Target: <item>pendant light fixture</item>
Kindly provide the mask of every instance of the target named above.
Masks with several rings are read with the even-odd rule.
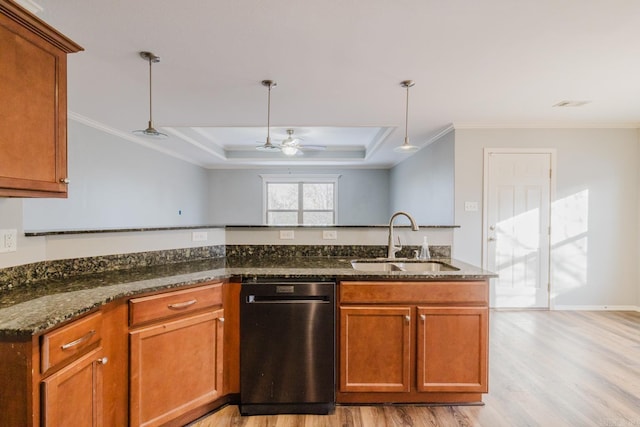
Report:
[[[268,152],[280,151],[280,147],[276,146],[271,143],[270,134],[270,105],[271,89],[277,85],[277,83],[271,80],[264,80],[260,83],[264,86],[268,87],[268,103],[267,126],[267,135],[265,144],[257,146],[256,149],[260,151],[270,151]]]
[[[140,57],[149,63],[149,115],[148,128],[141,130],[134,130],[133,133],[137,135],[140,135],[157,139],[165,139],[169,136],[167,134],[159,132],[153,127],[152,112],[152,64],[160,62],[160,58],[152,53],[147,51],[143,51],[139,53]]]
[[[411,145],[409,142],[408,131],[408,122],[409,100],[409,88],[415,85],[415,82],[411,80],[406,80],[401,82],[402,87],[406,88],[406,104],[405,127],[405,136],[403,144],[395,148],[394,147],[394,151],[400,153],[412,153],[418,151],[419,147]]]

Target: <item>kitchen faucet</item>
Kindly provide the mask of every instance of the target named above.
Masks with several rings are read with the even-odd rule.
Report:
[[[402,249],[402,246],[398,237],[399,246],[394,246],[394,241],[393,224],[394,220],[397,216],[404,215],[410,220],[413,231],[417,231],[420,229],[411,215],[402,211],[400,211],[393,214],[389,222],[388,250],[387,255],[387,259],[394,259],[396,252]]]

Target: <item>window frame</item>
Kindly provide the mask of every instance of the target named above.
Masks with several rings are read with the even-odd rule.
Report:
[[[338,222],[338,180],[341,175],[337,174],[261,174],[262,184],[262,225],[286,226],[288,225],[268,224],[268,215],[270,211],[268,208],[268,184],[291,183],[297,183],[299,193],[297,214],[298,218],[298,223],[289,225],[290,226],[309,226],[302,223],[303,215],[306,212],[329,212],[329,210],[320,210],[314,209],[304,210],[302,205],[303,201],[302,194],[302,190],[303,184],[328,183],[333,184],[333,224],[326,224],[326,226],[336,225]]]

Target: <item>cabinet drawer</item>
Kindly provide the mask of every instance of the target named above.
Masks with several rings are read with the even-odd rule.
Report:
[[[448,304],[478,305],[483,306],[488,304],[488,286],[486,281],[458,281],[436,282],[396,282],[354,281],[352,282],[340,282],[340,303],[373,303]]]
[[[133,299],[129,300],[130,308],[130,325],[133,326],[170,317],[187,313],[222,304],[222,283],[219,282],[214,284],[193,288]]]
[[[41,369],[42,373],[63,363],[93,347],[101,341],[102,318],[102,314],[98,312],[75,321],[70,324],[43,335],[41,341]]]

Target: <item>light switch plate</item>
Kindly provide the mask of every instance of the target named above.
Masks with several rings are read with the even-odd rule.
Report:
[[[0,253],[13,252],[17,251],[17,229],[4,229],[0,231]]]
[[[293,240],[295,235],[294,232],[294,230],[280,230],[280,239],[283,240]]]
[[[464,203],[464,210],[468,212],[475,212],[479,210],[478,202],[474,202],[468,201]]]

